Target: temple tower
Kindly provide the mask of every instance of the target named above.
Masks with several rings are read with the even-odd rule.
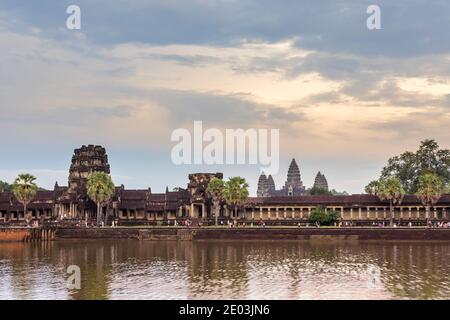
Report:
[[[108,163],[108,159],[105,148],[100,146],[88,145],[89,146],[83,145],[82,147],[74,150],[74,154],[72,157],[72,161],[69,172],[69,192],[84,193],[86,189],[87,179],[90,173],[95,172],[104,172],[108,174],[110,173],[110,167]]]
[[[319,171],[316,176],[315,179],[314,183],[313,188],[320,189],[322,189],[328,191],[328,183],[326,178],[324,174],[323,174]]]
[[[294,158],[292,160],[289,167],[287,177],[284,188],[288,193],[287,195],[295,195],[303,193],[305,188],[304,188],[300,173],[299,168]]]
[[[207,218],[208,214],[208,198],[206,190],[210,181],[214,178],[223,179],[223,173],[195,173],[193,174],[189,174],[189,182],[187,188],[190,195],[190,205],[188,209],[190,217],[195,219],[202,218]],[[166,193],[169,191],[167,189]]]
[[[276,189],[276,188],[273,177],[271,176],[273,175],[269,175],[267,179],[268,185],[268,192],[269,194],[273,194]]]
[[[264,172],[260,175],[258,182],[257,195],[257,197],[266,197],[270,194],[268,193],[269,189],[268,180]]]

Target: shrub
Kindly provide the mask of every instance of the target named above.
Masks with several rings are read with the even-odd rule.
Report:
[[[330,225],[337,221],[338,219],[337,213],[333,210],[328,211],[321,207],[317,207],[311,211],[311,214],[309,218],[311,220],[315,223],[317,222],[321,225]]]

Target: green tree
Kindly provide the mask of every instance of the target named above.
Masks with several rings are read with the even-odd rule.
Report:
[[[241,177],[232,177],[227,181],[225,182],[223,195],[228,205],[233,209],[235,218],[237,216],[237,212],[239,207],[247,200],[249,193],[248,188],[249,186],[245,179]]]
[[[383,169],[381,175],[381,180],[393,176],[397,177],[400,181],[407,193],[416,193],[418,189],[419,177],[425,173],[433,173],[442,178],[445,184],[448,184],[450,180],[450,150],[446,149],[440,149],[439,146],[435,140],[423,140],[417,152],[405,152],[388,160],[388,164]]]
[[[95,172],[88,175],[87,186],[87,193],[91,200],[95,202],[97,206],[97,225],[98,227],[103,220],[102,207],[110,200],[115,190],[115,186],[110,176],[103,172]]]
[[[365,187],[365,192],[370,195],[378,195],[378,193],[380,186],[380,181],[376,180],[372,181]]]
[[[430,173],[426,173],[419,176],[418,190],[416,194],[417,196],[425,207],[426,211],[426,215],[427,223],[430,216],[430,208],[437,203],[440,198],[446,191],[446,186],[442,178],[436,174]]]
[[[402,202],[405,192],[399,179],[395,177],[391,177],[380,180],[379,183],[378,190],[376,195],[382,200],[389,201],[390,207],[390,226],[392,226],[394,217],[394,205],[399,204]]]
[[[1,181],[0,182],[0,192],[11,192],[12,190],[12,185],[8,184],[7,182]]]
[[[220,214],[220,204],[221,202],[224,198],[224,192],[225,184],[223,180],[215,177],[210,181],[206,190],[207,195],[211,198],[213,205],[213,210],[215,219],[215,223],[217,226],[218,222],[218,218]]]
[[[333,189],[329,192],[333,195],[349,195],[349,193],[348,192],[344,190],[345,191],[338,191],[334,189]]]
[[[329,191],[323,188],[317,187],[313,187],[309,190],[309,194],[312,195],[332,195],[332,192]]]
[[[24,218],[28,225],[29,224],[30,218],[27,211],[27,207],[29,203],[33,200],[37,193],[38,188],[35,182],[36,179],[33,175],[26,173],[22,174],[19,174],[15,180],[12,189],[13,193],[19,202],[23,205],[24,211]]]
[[[317,223],[317,222],[321,225],[330,225],[338,220],[338,218],[337,213],[333,210],[327,210],[322,207],[318,206],[318,207],[314,208],[311,212],[309,219],[315,223]]]

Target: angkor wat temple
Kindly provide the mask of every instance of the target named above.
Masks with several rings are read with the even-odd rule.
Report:
[[[294,158],[292,160],[288,169],[287,178],[284,186],[279,190],[276,189],[274,181],[272,176],[270,174],[267,178],[263,171],[258,180],[257,196],[260,197],[283,196],[297,196],[305,194],[305,188],[301,179],[300,170]]]
[[[304,195],[305,191],[296,162],[293,160],[289,169],[286,182],[282,189],[277,191],[272,178],[260,178],[258,189],[258,197],[250,197],[238,211],[237,216],[227,207],[226,203],[222,202],[218,221],[233,219],[249,222],[263,220],[268,224],[295,224],[308,221],[311,210],[318,206],[337,212],[341,221],[351,221],[358,224],[372,224],[376,222],[387,221],[389,217],[389,203],[374,196],[364,194],[348,195]],[[55,185],[52,191],[38,191],[35,198],[28,206],[26,216],[22,206],[11,192],[0,192],[0,223],[17,224],[27,220],[47,221],[82,220],[95,220],[96,206],[89,198],[86,193],[87,176],[96,171],[111,173],[105,149],[100,146],[88,145],[75,150],[69,172],[68,186]],[[167,190],[162,193],[153,193],[150,188],[138,190],[127,189],[123,186],[116,186],[113,197],[103,209],[108,221],[114,220],[122,225],[169,224],[189,218],[202,220],[205,224],[214,222],[211,200],[205,192],[209,182],[214,177],[222,178],[222,173],[195,173],[189,175],[186,188],[177,188],[175,192]],[[400,205],[395,206],[395,219],[404,223],[409,222],[423,223],[426,218],[426,210],[417,197],[413,195],[406,195]],[[429,218],[434,219],[449,219],[450,203],[450,195],[443,195],[437,204],[433,206]],[[326,178],[318,176],[315,184],[325,188]]]
[[[301,177],[300,171],[297,163],[295,159],[292,159],[288,169],[286,181],[284,185],[281,189],[277,190],[272,175],[266,176],[263,171],[258,180],[257,197],[289,196],[295,196],[306,195],[307,193],[306,189],[302,182]],[[326,178],[324,174],[319,171],[316,176],[313,188],[320,189],[328,192],[328,183]]]

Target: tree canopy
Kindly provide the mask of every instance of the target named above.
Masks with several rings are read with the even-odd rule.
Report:
[[[449,184],[450,180],[450,150],[446,149],[441,149],[436,141],[428,139],[421,142],[419,149],[415,152],[408,151],[389,159],[387,164],[383,169],[381,175],[381,180],[393,176],[398,178],[406,192],[412,194],[418,192],[419,181],[419,177],[427,173],[431,173],[440,177],[445,185]]]
[[[419,177],[418,190],[416,194],[421,201],[425,205],[433,205],[438,202],[443,193],[447,191],[444,183],[441,177],[435,174],[431,173],[425,173]]]
[[[313,222],[317,222],[322,225],[330,225],[335,222],[338,218],[337,213],[333,210],[325,210],[324,208],[320,207],[315,207],[311,212],[309,219],[313,221]]]
[[[223,180],[215,177],[213,178],[212,178],[207,187],[206,191],[209,196],[215,200],[217,199],[221,199],[223,197],[225,184]]]
[[[366,193],[378,196],[379,200],[389,201],[390,205],[390,225],[393,226],[394,212],[394,205],[401,203],[405,194],[405,191],[401,183],[400,179],[394,176],[388,176],[390,177],[382,178],[377,181],[373,181],[368,184],[365,188]]]
[[[311,195],[332,195],[332,192],[327,190],[327,189],[322,188],[313,186],[315,187],[313,187],[307,192]]]
[[[94,172],[89,175],[87,183],[87,193],[90,198],[96,203],[103,205],[110,199],[114,192],[115,187],[110,176],[108,174],[101,172]]]
[[[115,186],[110,176],[103,172],[93,172],[88,176],[87,187],[87,193],[89,197],[97,204],[97,224],[98,226],[103,219],[101,209],[111,198],[115,190]]]
[[[248,198],[249,194],[248,188],[249,186],[245,179],[241,177],[232,177],[227,181],[226,181],[224,186],[223,195],[226,201],[230,206],[234,208],[236,213],[238,207]]]
[[[377,194],[376,194],[381,200],[385,200],[390,201],[393,205],[401,203],[405,194],[405,191],[401,184],[401,182],[398,178],[394,177],[390,177],[380,180],[378,187]]]
[[[12,190],[17,200],[25,206],[29,204],[36,195],[38,188],[35,182],[36,179],[37,178],[30,174],[25,173],[23,174],[19,174],[17,178],[16,178],[12,187]]]
[[[212,178],[207,187],[206,192],[211,199],[213,204],[213,208],[215,220],[216,226],[217,224],[218,218],[220,214],[220,203],[224,198],[224,196],[225,182],[221,179],[215,177],[213,178]]]
[[[378,195],[381,184],[380,181],[376,180],[375,181],[371,181],[365,188],[365,192],[368,194],[373,195]]]
[[[12,191],[14,195],[17,199],[23,206],[24,210],[24,217],[28,225],[31,220],[27,208],[28,204],[33,200],[37,193],[38,188],[35,182],[36,177],[32,175],[27,173],[23,173],[18,175],[14,182],[12,187]]]
[[[12,185],[6,182],[0,180],[0,192],[11,192],[12,190],[13,185],[12,187]]]

